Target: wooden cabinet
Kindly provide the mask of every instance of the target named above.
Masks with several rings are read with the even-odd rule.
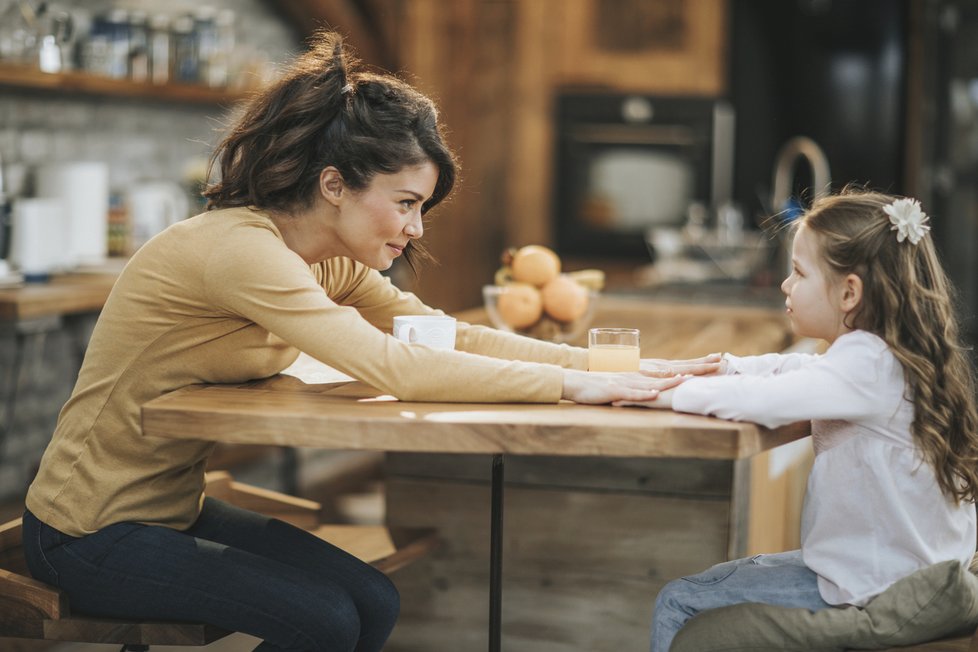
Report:
[[[554,80],[560,85],[586,85],[609,86],[619,90],[661,94],[718,96],[725,92],[726,5],[723,0],[580,0],[561,3],[563,28]]]

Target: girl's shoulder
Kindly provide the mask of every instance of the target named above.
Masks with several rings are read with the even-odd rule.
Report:
[[[889,346],[881,337],[864,330],[855,330],[836,339],[823,356],[825,361],[831,365],[844,367],[850,375],[861,378],[871,376],[878,381],[884,378],[902,379],[902,368]]]
[[[874,334],[864,330],[854,330],[841,336],[835,340],[826,352],[826,355],[843,351],[850,354],[856,351],[864,351],[879,354],[889,351],[889,346],[882,338]]]

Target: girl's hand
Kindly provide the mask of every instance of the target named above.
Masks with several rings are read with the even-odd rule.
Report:
[[[667,378],[654,378],[639,372],[589,372],[565,369],[562,398],[584,404],[606,404],[618,401],[643,402],[654,400],[660,392],[676,386],[686,379],[681,376],[671,376]]]
[[[674,389],[662,390],[656,398],[649,401],[632,401],[626,400],[614,401],[613,405],[617,407],[629,407],[629,406],[650,408],[663,409],[672,409],[672,402],[675,391]]]
[[[722,372],[723,367],[722,354],[715,353],[695,359],[681,360],[647,359],[642,359],[640,365],[641,372],[649,376],[663,378],[679,375],[709,375]]]

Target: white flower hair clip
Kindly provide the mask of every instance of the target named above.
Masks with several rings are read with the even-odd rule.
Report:
[[[908,239],[914,246],[929,232],[931,227],[926,223],[930,218],[922,211],[918,199],[900,198],[883,207],[884,212],[888,214],[891,225],[891,230],[896,230],[898,243]]]

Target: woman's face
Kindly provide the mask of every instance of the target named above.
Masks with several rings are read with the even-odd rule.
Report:
[[[439,172],[435,163],[429,161],[391,174],[377,174],[365,189],[356,192],[344,187],[340,197],[335,203],[338,210],[333,233],[343,254],[373,269],[387,270],[404,250],[410,240],[420,238],[423,233],[421,214],[422,204],[433,195]]]
[[[786,297],[786,309],[794,332],[800,336],[824,339],[830,343],[850,329],[843,324],[846,313],[842,305],[843,289],[839,280],[831,277],[825,272],[817,242],[810,230],[803,225],[796,232],[792,249],[792,272],[780,286]]]

